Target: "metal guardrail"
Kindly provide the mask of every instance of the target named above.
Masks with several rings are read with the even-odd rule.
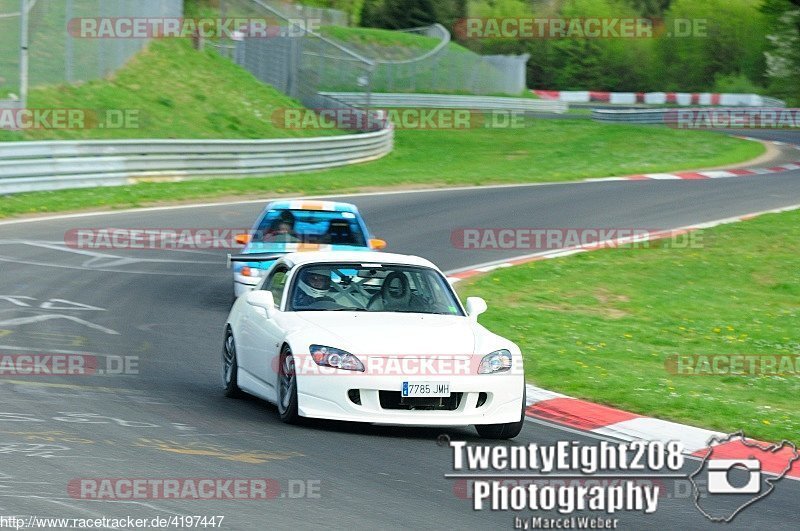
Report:
[[[12,100],[0,100],[0,110],[5,110],[9,109],[14,110],[19,110],[22,108],[21,101],[17,99]]]
[[[610,123],[662,124],[681,127],[688,126],[696,122],[713,121],[723,121],[728,120],[732,117],[739,117],[744,120],[751,115],[760,120],[765,111],[781,112],[783,107],[691,107],[648,109],[639,108],[635,109],[592,109],[591,118],[596,121]]]
[[[768,107],[786,107],[786,102],[777,98],[770,97],[766,96],[760,96],[762,101],[763,106]]]
[[[296,139],[242,140],[149,140],[16,142],[0,143],[0,194],[100,186],[116,186],[156,180],[181,180],[188,177],[210,175],[274,174],[317,170],[369,161],[383,157],[393,150],[394,129],[390,126],[381,130],[359,134]]]
[[[568,110],[568,104],[564,102],[538,99],[482,96],[470,96],[408,93],[371,93],[367,102],[367,95],[362,93],[322,92],[321,94],[354,106],[365,106],[369,104],[371,108],[400,108],[409,107],[484,110],[526,111],[564,113]]]
[[[591,118],[596,121],[603,122],[629,123],[650,124],[665,124],[664,116],[668,112],[674,113],[676,109],[626,109],[622,110],[612,109],[592,109],[591,114]]]

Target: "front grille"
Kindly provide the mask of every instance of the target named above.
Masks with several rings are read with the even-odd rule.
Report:
[[[453,393],[448,397],[419,397],[411,398],[402,396],[401,392],[397,391],[379,391],[379,399],[381,408],[389,410],[437,410],[452,411],[458,408],[462,398],[463,393]]]

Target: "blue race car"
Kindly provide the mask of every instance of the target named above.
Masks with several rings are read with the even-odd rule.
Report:
[[[254,289],[262,279],[266,272],[279,257],[292,252],[339,250],[361,251],[380,250],[386,247],[386,242],[378,239],[372,239],[364,221],[355,205],[339,202],[294,200],[271,202],[258,219],[250,233],[237,236],[237,243],[245,245],[241,255],[252,254],[257,261],[249,262],[236,261],[233,265],[234,277],[234,292],[235,298]]]

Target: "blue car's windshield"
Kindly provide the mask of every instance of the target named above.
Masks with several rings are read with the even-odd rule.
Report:
[[[264,216],[253,236],[252,244],[289,243],[305,244],[340,245],[366,247],[368,242],[355,214],[350,212],[310,210],[270,210]]]

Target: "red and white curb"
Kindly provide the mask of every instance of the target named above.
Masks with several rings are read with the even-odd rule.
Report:
[[[624,177],[623,180],[695,180],[712,179],[756,175],[761,175],[778,173],[800,169],[800,161],[795,161],[784,165],[762,168],[741,169],[719,170],[711,170],[695,172],[659,173],[655,173],[635,175]]]
[[[594,178],[584,180],[584,182],[626,181],[637,180],[702,180],[781,173],[800,169],[800,159],[785,164],[767,167],[721,169],[715,170],[674,172],[666,173],[650,173],[616,177]],[[800,145],[777,141],[765,141],[777,146],[786,146],[800,151]],[[745,136],[736,136],[739,138],[752,141],[765,142],[764,140]]]
[[[723,439],[728,435],[719,432],[643,416],[606,406],[570,397],[527,385],[527,401],[526,416],[596,435],[629,442],[636,440],[669,442],[678,441],[682,443],[685,455],[703,459],[713,447],[714,458],[735,459],[745,459],[753,454],[753,448],[736,439],[712,445],[712,438]],[[784,446],[779,451],[771,451],[759,456],[762,471],[774,475],[781,475],[794,455],[789,447]],[[800,461],[795,461],[785,477],[800,481]],[[746,442],[766,448],[773,445],[747,438]]]
[[[495,270],[547,259],[553,259],[606,248],[613,248],[628,244],[677,237],[694,231],[752,219],[762,215],[769,214],[781,213],[800,209],[800,205],[793,205],[785,207],[756,212],[738,216],[711,221],[669,230],[657,231],[626,237],[614,238],[588,244],[538,252],[511,259],[507,259],[490,262],[448,272],[447,276],[452,284],[468,278]]]
[[[682,442],[686,455],[703,459],[711,447],[709,443],[713,437],[724,438],[726,434],[683,424],[647,417],[553,392],[527,384],[526,389],[527,402],[526,415],[532,419],[536,419],[601,437],[609,437],[626,441],[640,440],[670,442],[675,440]],[[542,252],[513,259],[488,263],[447,273],[451,283],[495,270],[540,260],[557,258],[637,241],[657,240],[693,231],[752,219],[762,215],[800,210],[800,204],[732,217],[666,231],[654,232],[644,236],[619,238],[577,247]],[[785,447],[759,458],[763,471],[775,475],[781,474],[792,456],[790,449]],[[713,446],[715,457],[730,459],[737,458],[746,458],[754,452],[752,448],[735,439]],[[800,461],[795,461],[786,476],[791,479],[800,480]],[[765,447],[770,444],[747,439],[747,441]]]
[[[618,180],[622,181],[639,180],[700,180],[771,174],[786,172],[800,169],[800,160],[776,166],[744,169],[711,170],[692,172],[656,173],[640,174],[621,177],[614,177],[595,179],[590,181],[614,181]]]

